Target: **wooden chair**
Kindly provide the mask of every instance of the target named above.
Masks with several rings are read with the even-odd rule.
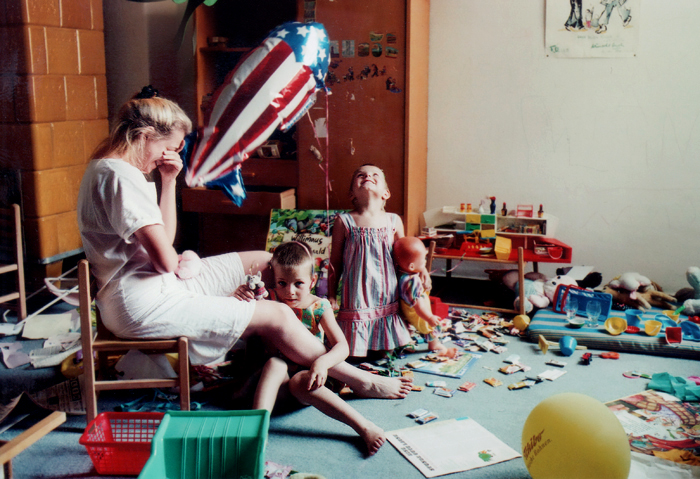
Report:
[[[165,340],[130,340],[118,338],[108,331],[101,321],[99,311],[96,307],[96,316],[97,334],[93,337],[92,326],[91,304],[93,297],[91,293],[91,279],[88,260],[81,260],[78,265],[81,334],[84,372],[85,376],[84,384],[88,425],[97,415],[97,392],[104,390],[180,387],[180,406],[182,411],[190,411],[188,338],[184,337]],[[98,353],[123,352],[130,350],[138,350],[148,353],[156,352],[160,353],[177,352],[179,360],[178,378],[168,379],[152,379],[104,380],[96,377],[95,359],[99,365],[100,373],[106,368],[106,356]],[[87,360],[95,356],[93,361]]]
[[[12,479],[12,471],[11,460],[16,456],[60,425],[66,421],[66,413],[61,411],[55,411],[10,441],[3,441],[0,450],[0,464],[2,465],[5,479]]]
[[[0,296],[0,304],[8,303],[7,307],[16,311],[19,321],[25,319],[27,315],[23,255],[23,243],[20,206],[14,203],[11,208],[0,208],[0,274],[13,273],[15,276],[16,290]]]

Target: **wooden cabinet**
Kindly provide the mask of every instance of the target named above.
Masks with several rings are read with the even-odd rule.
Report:
[[[276,193],[291,188],[295,189],[296,209],[326,209],[325,175],[310,148],[313,144],[329,159],[330,209],[351,209],[347,193],[353,171],[362,164],[373,163],[384,169],[392,195],[387,204],[387,210],[402,215],[408,234],[418,234],[419,217],[425,209],[427,142],[428,50],[429,0],[354,0],[350,2],[279,0],[226,0],[209,7],[202,5],[195,12],[196,43],[195,58],[197,75],[196,92],[198,103],[206,105],[208,98],[245,53],[259,45],[271,29],[284,22],[308,18],[309,11],[304,12],[304,6],[313,3],[316,20],[325,26],[332,41],[355,45],[355,55],[333,58],[333,68],[328,71],[340,80],[332,84],[326,110],[326,93],[319,92],[316,105],[309,111],[312,120],[327,119],[329,150],[325,148],[325,139],[316,140],[308,119],[303,117],[281,141],[293,145],[285,150],[287,159],[250,158],[241,165],[244,183],[260,192],[269,189]],[[183,210],[199,213],[199,248],[211,241],[211,231],[203,231],[203,223],[239,222],[242,217],[203,218],[202,192],[182,192]],[[381,56],[358,56],[358,49],[363,43],[378,44],[383,48]],[[227,248],[264,247],[264,236],[240,245],[228,242]],[[375,77],[364,77],[362,71],[377,65]],[[199,110],[197,126],[203,126],[205,113]],[[267,224],[268,212],[257,220]],[[349,71],[355,73],[354,80],[346,75]]]
[[[315,19],[324,25],[332,42],[338,41],[338,54],[332,55],[329,77],[338,79],[330,87],[332,93],[328,98],[328,115],[324,95],[320,92],[317,104],[309,111],[313,121],[328,118],[329,152],[324,151],[325,139],[321,139],[322,153],[330,158],[329,175],[330,182],[329,207],[333,209],[352,209],[348,194],[352,172],[365,163],[375,164],[385,171],[392,196],[387,203],[386,210],[402,215],[408,234],[419,234],[419,219],[426,206],[428,64],[429,0],[354,0],[350,2],[316,1]],[[298,158],[301,175],[297,196],[298,208],[321,209],[326,208],[324,172],[318,167],[318,161],[309,150],[310,145],[318,145],[309,121],[302,119],[298,125]],[[351,57],[343,55],[354,46],[355,54]],[[365,47],[370,51],[367,56],[359,56]]]

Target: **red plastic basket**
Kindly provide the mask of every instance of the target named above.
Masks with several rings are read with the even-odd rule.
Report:
[[[138,475],[151,455],[151,440],[159,426],[164,414],[149,412],[140,413],[124,412],[106,412],[100,414],[88,425],[78,443],[85,446],[90,457],[98,473],[106,475]]]

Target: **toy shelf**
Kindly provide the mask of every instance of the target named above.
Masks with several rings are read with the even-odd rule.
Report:
[[[431,241],[427,259],[427,268],[429,272],[432,268],[432,263],[434,259],[446,259],[449,271],[453,259],[467,261],[486,262],[517,265],[519,280],[519,296],[524,298],[524,272],[526,263],[524,259],[524,251],[522,247],[517,248],[514,252],[516,258],[499,259],[494,256],[483,256],[475,252],[469,251],[463,252],[459,250],[448,250],[436,248],[434,241]],[[482,305],[473,305],[449,303],[444,303],[452,306],[467,307],[484,310],[514,314],[525,314],[525,301],[521,301],[520,310],[499,308]],[[448,279],[450,275],[448,272]]]
[[[492,238],[496,235],[507,236],[522,236],[545,237],[550,238],[555,236],[558,223],[558,217],[545,213],[541,217],[505,216],[498,214],[482,214],[474,212],[464,212],[453,206],[446,206],[435,216],[439,223],[434,226],[438,233],[470,234],[476,230],[480,230],[482,238]]]
[[[539,242],[535,242],[534,249],[526,249],[527,237],[510,238],[510,251],[507,256],[501,255],[497,258],[496,253],[482,254],[478,248],[463,247],[458,249],[437,248],[435,240],[430,242],[427,264],[427,269],[431,271],[433,259],[444,259],[447,264],[447,271],[451,270],[452,260],[476,262],[484,262],[517,265],[519,280],[519,296],[524,297],[524,271],[527,263],[533,263],[533,271],[538,272],[538,262],[571,264],[572,258],[572,248],[564,243],[553,238],[548,238]],[[479,305],[473,305],[446,303],[450,305],[514,314],[524,314],[525,301],[522,301],[519,310],[498,308]],[[451,274],[447,272],[446,279],[450,278]]]

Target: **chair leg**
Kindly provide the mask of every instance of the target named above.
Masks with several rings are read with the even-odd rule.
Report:
[[[84,397],[86,406],[87,424],[89,424],[97,417],[97,397],[95,389],[95,372],[94,359],[91,357],[83,357],[84,390]]]
[[[190,411],[190,390],[189,367],[188,338],[182,337],[178,341],[179,374],[180,388],[180,405],[182,411]]]

